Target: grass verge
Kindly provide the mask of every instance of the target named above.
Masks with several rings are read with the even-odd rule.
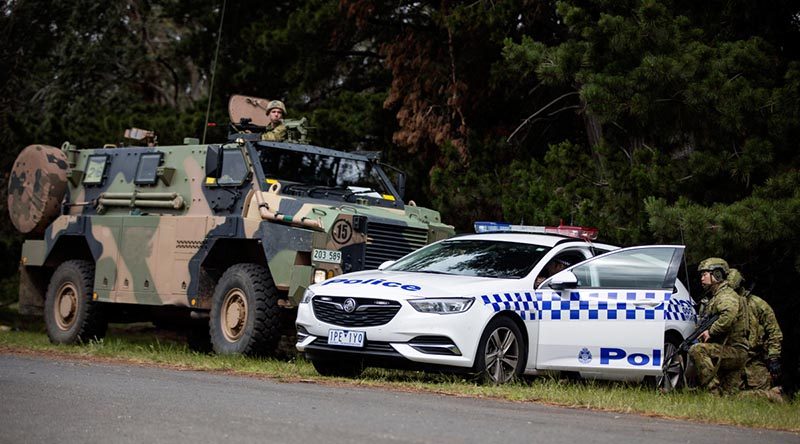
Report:
[[[25,325],[26,332],[15,329],[0,332],[0,353],[36,353],[53,355],[69,359],[79,359],[161,366],[172,368],[222,372],[244,376],[269,378],[288,382],[297,381],[386,388],[395,390],[498,399],[519,402],[536,402],[573,408],[582,408],[669,418],[688,419],[695,421],[800,432],[800,401],[797,397],[791,402],[776,404],[761,398],[745,396],[725,398],[702,392],[682,392],[661,394],[648,387],[615,383],[569,381],[546,377],[536,378],[502,386],[483,386],[457,376],[417,372],[368,369],[360,379],[327,378],[318,375],[310,364],[301,358],[281,360],[275,359],[259,359],[236,356],[212,356],[191,351],[179,335],[165,334],[148,325],[112,329],[103,341],[77,346],[52,345],[37,324]]]

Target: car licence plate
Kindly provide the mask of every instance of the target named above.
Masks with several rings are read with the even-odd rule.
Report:
[[[328,263],[341,264],[342,260],[342,252],[335,250],[313,249],[312,253],[312,257],[315,261]]]
[[[336,345],[352,347],[364,347],[365,332],[361,331],[347,330],[330,329],[328,337],[328,345]]]

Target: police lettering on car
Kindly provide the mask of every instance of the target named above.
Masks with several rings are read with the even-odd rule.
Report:
[[[384,287],[397,288],[408,291],[417,291],[421,290],[421,286],[410,284],[405,284],[398,282],[389,281],[382,279],[367,279],[363,280],[357,279],[346,279],[341,278],[324,281],[321,285],[325,286],[333,284],[341,284],[350,285],[354,284],[369,285],[380,285]]]

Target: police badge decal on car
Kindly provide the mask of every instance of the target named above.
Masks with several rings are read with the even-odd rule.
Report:
[[[583,347],[580,351],[578,355],[578,361],[582,364],[588,364],[592,359],[592,355],[588,348]]]

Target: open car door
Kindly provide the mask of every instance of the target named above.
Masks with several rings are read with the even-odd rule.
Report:
[[[589,259],[552,276],[538,291],[540,319],[536,368],[542,370],[577,371],[584,377],[602,377],[606,379],[638,379],[645,375],[660,375],[664,358],[663,350],[665,323],[665,309],[673,292],[684,249],[683,246],[658,245],[654,246],[640,246],[617,250]]]

